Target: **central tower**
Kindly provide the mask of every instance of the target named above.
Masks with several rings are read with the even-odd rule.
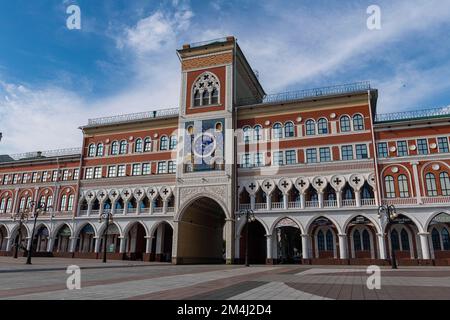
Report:
[[[256,102],[262,99],[264,92],[233,37],[187,45],[177,51],[181,64],[181,88],[177,158],[176,207],[176,215],[174,221],[174,240],[173,263],[202,263],[209,262],[216,263],[226,258],[227,263],[232,263],[234,248],[234,222],[236,179],[235,125],[236,119],[234,111],[240,98],[251,98]]]

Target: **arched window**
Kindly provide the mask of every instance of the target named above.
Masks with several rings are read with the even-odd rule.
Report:
[[[119,154],[125,154],[127,153],[127,149],[128,145],[126,140],[122,140],[120,143],[119,152]]]
[[[211,73],[207,72],[199,77],[195,83],[193,87],[193,106],[201,106],[214,105],[219,104],[220,88],[220,84],[216,76]]]
[[[197,89],[197,91],[195,91],[194,98],[194,106],[200,106],[201,104],[201,98],[200,93]]]
[[[262,140],[262,127],[260,125],[256,125],[253,130],[254,139],[255,141],[259,141]]]
[[[41,207],[44,207],[46,202],[45,200],[46,200],[44,195],[43,195],[40,197],[39,204]]]
[[[438,195],[437,191],[435,175],[432,173],[428,173],[426,176],[426,184],[427,192],[428,196],[433,197]]]
[[[135,153],[139,153],[143,152],[143,144],[142,139],[138,138],[135,143]]]
[[[385,187],[386,197],[389,198],[395,198],[395,193],[394,178],[391,176],[386,176],[385,179]]]
[[[325,242],[324,235],[322,231],[323,230],[319,230],[318,235],[317,233],[318,250],[321,251],[325,251]]]
[[[444,172],[440,173],[440,179],[441,191],[443,196],[449,196],[450,194],[450,180],[449,175],[447,172]]]
[[[6,198],[2,198],[4,199],[1,199],[0,204],[0,213],[4,213],[6,208]]]
[[[374,194],[372,189],[366,181],[361,191],[361,199],[374,199]]]
[[[60,210],[62,211],[66,211],[67,195],[65,194],[61,197]]]
[[[450,238],[448,229],[444,228],[442,230],[441,236],[442,234],[442,239],[443,249],[446,250],[450,250]]]
[[[96,156],[98,157],[102,157],[104,154],[104,145],[101,143],[100,142],[97,146]]]
[[[318,134],[328,134],[328,121],[324,118],[322,118],[318,120]]]
[[[399,238],[397,230],[395,230],[395,229],[391,231],[391,240],[392,246],[394,249],[395,250],[400,250],[399,242]]]
[[[94,157],[96,153],[96,152],[95,148],[96,150],[95,144],[90,144],[88,148],[88,157]]]
[[[351,200],[355,199],[355,197],[353,189],[347,184],[346,184],[344,188],[342,193],[343,195],[343,200]]]
[[[163,150],[167,150],[168,148],[168,137],[166,136],[162,136],[160,139],[160,148],[158,149]]]
[[[399,194],[400,198],[409,198],[409,189],[406,175],[402,175],[404,174],[400,175],[399,174],[398,178]]]
[[[74,199],[74,195],[72,194],[73,195],[69,195],[68,200],[67,211],[72,211],[73,209]]]
[[[309,120],[307,121],[306,122],[306,135],[315,135],[316,133],[316,128],[314,120]]]
[[[283,134],[282,127],[280,123],[277,123],[273,125],[273,139],[279,139],[283,138]]]
[[[355,230],[354,235],[353,233],[354,249],[356,251],[360,251],[362,250],[361,245],[361,236],[359,230]]]
[[[11,213],[12,209],[12,198],[8,198],[7,200],[6,207],[6,213]]]
[[[407,231],[403,228],[401,232],[401,236],[402,250],[405,251],[409,251],[410,249],[409,241],[409,237]]]
[[[46,208],[48,208],[52,207],[53,203],[53,198],[51,195],[47,197]]]
[[[250,128],[249,126],[245,126],[244,128],[243,126],[242,132],[243,130],[243,135],[244,143],[247,144],[250,142]]]
[[[362,116],[358,114],[353,116],[353,127],[354,131],[360,131],[364,130],[364,121]]]
[[[115,142],[112,142],[111,147],[111,155],[117,155],[119,150],[119,143],[117,141],[113,141]]]
[[[370,235],[366,228],[362,234],[362,238],[363,250],[365,251],[369,251],[371,250],[370,241]]]
[[[340,119],[340,131],[343,132],[347,132],[351,131],[351,125],[350,118],[347,116],[342,116]]]
[[[151,139],[149,138],[145,138],[144,143],[143,151],[146,152],[150,152],[151,150]]]
[[[294,132],[294,124],[291,122],[286,122],[284,129],[285,138],[286,137],[294,137],[295,133]]]
[[[215,88],[214,88],[211,93],[211,104],[216,105],[214,104],[218,104],[219,100],[219,91]]]
[[[434,251],[440,251],[442,250],[440,238],[440,235],[437,229],[435,228],[433,228],[431,236],[432,236],[432,242]]]
[[[206,89],[204,92],[203,90],[202,99],[202,105],[205,106],[210,104],[210,91],[209,93]]]
[[[176,149],[177,145],[177,136],[174,136],[174,135],[170,137],[169,149],[172,150]]]
[[[20,199],[19,210],[22,211],[25,209],[26,198],[24,197],[23,197]]]
[[[328,230],[326,234],[326,242],[327,250],[329,251],[333,251],[333,235],[331,231],[332,230]]]

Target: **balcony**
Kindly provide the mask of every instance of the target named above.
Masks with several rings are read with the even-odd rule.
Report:
[[[271,204],[271,208],[274,209],[283,209],[284,207],[284,206],[283,202],[272,202]]]
[[[154,207],[153,209],[153,213],[163,213],[163,207]]]
[[[78,216],[87,216],[88,214],[88,210],[80,210]]]
[[[333,208],[338,206],[337,204],[337,200],[324,200],[323,204],[324,208],[331,208],[329,207]]]
[[[450,203],[450,196],[442,196],[440,197],[423,197],[422,200],[424,204],[446,204]]]
[[[167,213],[174,213],[175,212],[175,208],[173,207],[167,207]]]
[[[450,196],[439,196],[435,197],[421,197],[419,202],[417,198],[384,198],[382,202],[386,205],[407,206],[429,205],[433,206],[434,205],[446,205],[450,204]]]

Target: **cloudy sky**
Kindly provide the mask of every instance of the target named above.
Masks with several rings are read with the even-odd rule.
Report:
[[[169,1],[145,0],[38,0],[1,1],[0,8],[0,130],[4,134],[0,146],[0,154],[81,146],[80,125],[87,123],[88,118],[176,107],[178,103],[180,76],[180,66],[175,50],[185,43],[212,39],[234,34],[253,68],[257,69],[266,92],[273,93],[367,80],[379,90],[378,113],[403,111],[450,105],[450,0],[353,1],[305,0],[292,1],[262,0]],[[68,30],[66,8],[74,3],[81,8],[81,30]],[[368,17],[367,6],[377,4],[381,9],[381,30],[368,30],[366,23]]]

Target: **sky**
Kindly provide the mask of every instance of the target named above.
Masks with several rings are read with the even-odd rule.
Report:
[[[175,51],[184,44],[234,35],[252,67],[259,72],[260,81],[268,94],[369,80],[373,88],[379,89],[378,113],[386,113],[430,108],[450,105],[450,0],[398,0],[394,1],[316,0],[289,1],[275,0],[221,0],[205,1],[169,0],[165,1],[147,0],[42,0],[36,1],[17,0],[0,2],[0,132],[4,133],[0,146],[0,154],[79,147],[82,141],[80,127],[91,118],[177,107],[179,103],[180,64]],[[66,22],[71,15],[65,11],[72,5],[80,7],[81,29],[69,29]],[[370,30],[366,24],[372,13],[366,13],[370,4],[380,7],[380,29]]]

